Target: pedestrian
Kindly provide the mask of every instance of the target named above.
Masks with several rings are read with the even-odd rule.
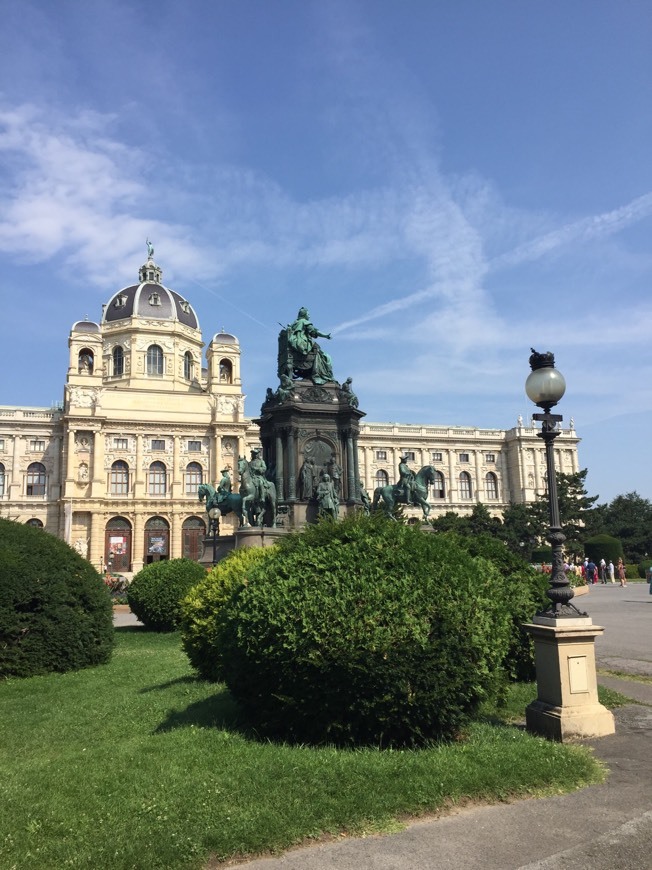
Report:
[[[586,568],[587,582],[589,585],[597,583],[596,572],[596,565],[592,560],[587,563]]]
[[[604,559],[605,558],[601,558],[599,563],[599,567],[600,579],[602,584],[607,584],[606,567],[606,563]]]
[[[612,560],[610,560],[608,564],[608,571],[610,580],[612,584],[615,584],[615,568]]]
[[[626,578],[626,574],[625,567],[623,563],[622,558],[619,558],[617,566],[617,572],[621,587],[627,587]]]

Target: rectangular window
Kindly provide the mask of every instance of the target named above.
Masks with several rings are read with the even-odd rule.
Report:
[[[377,460],[386,461],[387,459],[387,451],[383,450],[377,450],[376,453],[376,458]]]
[[[30,440],[29,444],[29,448],[31,452],[38,452],[43,453],[45,450],[45,440]]]
[[[151,444],[151,449],[155,451],[165,451],[165,439],[152,439]]]
[[[459,461],[464,463],[468,463],[469,461],[469,454],[467,453],[460,453],[459,456]]]
[[[201,452],[201,441],[197,440],[188,440],[188,452]]]
[[[4,452],[5,450],[5,439],[1,438],[0,441],[0,452]]]
[[[488,463],[495,463],[496,459],[496,457],[494,453],[487,453],[485,456],[485,461]]]
[[[443,461],[442,458],[442,452],[434,451],[432,453],[432,461],[436,462],[440,462]]]
[[[405,451],[404,455],[406,456],[408,461],[415,461],[415,452],[413,451]]]
[[[114,438],[114,449],[121,450],[128,450],[128,439],[124,438]]]

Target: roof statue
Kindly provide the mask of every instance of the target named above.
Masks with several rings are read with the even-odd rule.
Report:
[[[148,254],[148,259],[152,259],[154,256],[154,247],[151,241],[147,238],[146,241],[147,250]]]
[[[282,329],[279,336],[278,373],[279,380],[284,376],[297,379],[310,379],[315,384],[334,382],[331,357],[322,350],[316,339],[321,338],[330,339],[332,335],[320,332],[313,324],[306,308],[302,307],[293,323]]]

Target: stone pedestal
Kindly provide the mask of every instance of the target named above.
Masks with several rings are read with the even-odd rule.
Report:
[[[273,545],[282,537],[288,533],[288,529],[281,528],[259,527],[246,527],[237,530],[234,535],[235,541],[235,548],[250,547],[268,547]]]
[[[215,547],[215,559],[217,563],[223,559],[227,554],[233,550],[236,545],[235,535],[217,536]],[[204,540],[204,548],[198,562],[209,569],[213,566],[213,536],[207,536]]]
[[[616,732],[613,714],[598,702],[594,641],[604,630],[601,626],[594,626],[590,617],[558,619],[544,616],[535,616],[532,624],[527,624],[523,627],[533,638],[535,646],[538,698],[525,709],[527,730],[558,741],[604,736]]]

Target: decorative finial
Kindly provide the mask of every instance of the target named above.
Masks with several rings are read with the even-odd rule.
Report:
[[[532,353],[529,359],[529,363],[533,371],[542,368],[549,367],[554,368],[555,361],[553,352],[539,353],[533,348],[531,348]]]
[[[154,249],[153,245],[149,239],[147,237],[146,242],[148,255],[148,259],[152,259],[154,255]]]

